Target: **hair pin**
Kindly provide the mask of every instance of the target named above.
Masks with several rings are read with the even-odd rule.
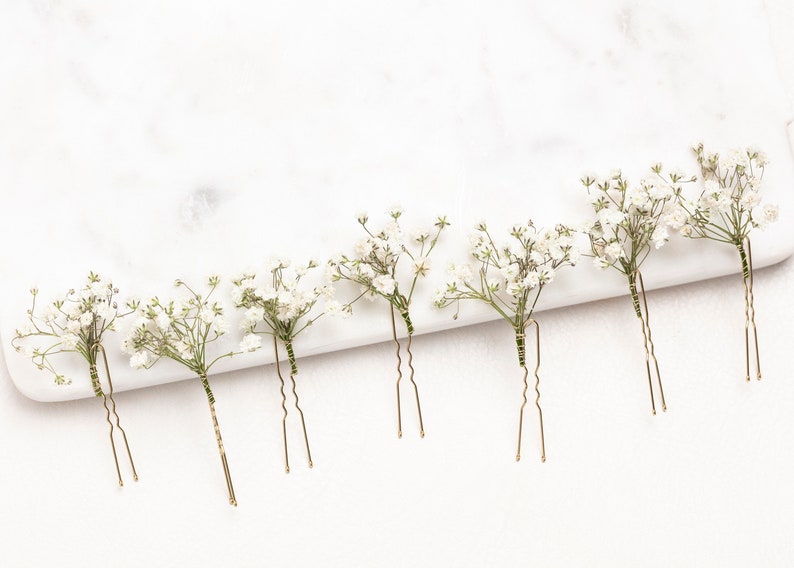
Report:
[[[752,334],[756,375],[758,381],[762,378],[754,304],[752,251],[749,234],[753,228],[764,228],[778,218],[778,206],[770,204],[762,204],[761,187],[767,159],[764,153],[755,149],[733,150],[723,155],[705,152],[702,142],[693,148],[704,180],[703,188],[696,200],[686,198],[681,191],[677,192],[676,206],[669,216],[669,225],[686,237],[697,239],[704,238],[734,246],[739,254],[744,291],[745,311],[745,358],[746,382],[751,380],[751,359],[750,338]]]
[[[516,461],[520,461],[522,440],[524,411],[527,403],[528,380],[529,370],[526,363],[526,331],[534,325],[536,334],[535,399],[540,426],[541,460],[546,461],[545,439],[542,409],[540,405],[540,326],[532,316],[543,288],[552,282],[558,269],[566,265],[575,265],[579,257],[579,250],[574,246],[573,230],[563,225],[558,225],[553,229],[538,232],[531,220],[527,223],[514,225],[510,233],[512,239],[506,244],[497,244],[492,237],[485,222],[478,223],[472,240],[471,254],[479,265],[475,271],[470,264],[450,265],[449,272],[451,278],[444,287],[437,290],[434,302],[439,309],[456,303],[457,311],[452,318],[457,319],[461,300],[476,300],[488,305],[510,324],[514,331],[519,365],[523,372],[523,401],[520,405]]]
[[[358,242],[355,247],[355,255],[351,257],[340,255],[329,261],[334,281],[346,280],[359,284],[361,292],[354,302],[363,296],[370,300],[380,297],[386,300],[390,305],[392,337],[395,344],[397,363],[396,393],[397,397],[397,435],[402,438],[402,421],[400,387],[403,376],[401,350],[395,323],[395,311],[399,314],[405,326],[407,334],[406,352],[408,356],[408,378],[414,390],[421,438],[425,435],[418,387],[414,377],[413,356],[411,349],[413,335],[415,331],[409,310],[418,279],[427,275],[430,265],[428,257],[436,245],[442,230],[450,224],[444,216],[437,217],[434,231],[422,228],[413,234],[413,243],[420,248],[412,251],[399,222],[403,209],[394,206],[387,212],[391,220],[379,231],[374,232],[367,226],[368,216],[363,213],[358,215],[357,220],[367,234],[366,238]],[[403,254],[410,259],[412,278],[406,281],[408,292],[401,291],[398,272],[398,263]]]
[[[641,323],[647,376],[651,401],[652,413],[656,415],[656,407],[652,375],[655,375],[663,412],[667,409],[659,366],[655,351],[643,278],[640,269],[651,250],[651,244],[657,250],[668,241],[669,235],[664,222],[670,204],[675,198],[675,188],[685,181],[680,173],[674,172],[664,175],[661,164],[655,164],[652,168],[654,177],[641,180],[639,184],[630,186],[620,170],[613,171],[607,179],[597,179],[591,175],[585,175],[581,180],[591,197],[596,219],[585,224],[583,231],[588,235],[595,266],[602,269],[615,268],[627,278],[634,311]]]
[[[95,396],[102,398],[109,430],[109,435],[119,486],[123,484],[114,438],[116,428],[120,432],[129,460],[135,482],[138,478],[125,431],[122,427],[113,396],[113,386],[105,349],[102,343],[104,334],[115,329],[115,321],[133,312],[137,308],[133,300],[128,305],[129,311],[120,313],[115,298],[119,291],[113,285],[111,281],[103,279],[97,274],[90,272],[86,283],[79,291],[69,290],[65,296],[47,304],[42,313],[36,313],[37,288],[30,289],[33,299],[31,308],[27,311],[28,321],[25,326],[16,330],[12,343],[16,351],[30,358],[39,369],[48,371],[53,374],[55,383],[59,385],[69,385],[73,381],[56,371],[50,357],[63,353],[78,353],[88,362],[90,383]],[[97,368],[98,353],[102,356],[108,386],[107,390],[103,389]],[[114,417],[111,421],[111,411]]]
[[[287,353],[294,404],[299,414],[309,467],[313,466],[304,413],[300,405],[295,376],[299,374],[293,344],[297,336],[325,314],[348,316],[351,312],[350,305],[333,301],[334,289],[329,283],[309,290],[301,288],[300,283],[309,271],[319,266],[319,261],[310,260],[307,265],[298,267],[290,273],[285,272],[292,264],[287,258],[271,260],[266,268],[270,281],[264,284],[258,281],[255,272],[248,271],[233,280],[232,299],[237,307],[246,311],[242,327],[246,332],[241,346],[251,350],[261,344],[261,334],[272,334],[277,375],[279,379],[283,413],[282,428],[285,466],[286,472],[290,472],[287,432],[288,413],[286,404],[285,383],[281,370],[279,350],[279,341]],[[325,311],[311,318],[307,317],[321,297],[325,299]]]
[[[140,316],[124,341],[123,350],[130,355],[130,365],[136,368],[149,368],[165,356],[187,367],[197,375],[206,394],[227,488],[229,504],[238,506],[215,408],[215,398],[208,379],[208,373],[217,362],[250,349],[223,353],[208,361],[207,347],[229,331],[221,304],[211,298],[220,281],[220,276],[214,275],[208,278],[209,290],[206,295],[199,294],[181,280],[176,280],[175,286],[186,288],[190,294],[187,298],[162,302],[156,297],[141,305],[138,312]]]

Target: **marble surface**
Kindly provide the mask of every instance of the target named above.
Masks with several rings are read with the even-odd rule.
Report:
[[[479,218],[498,228],[532,217],[538,224],[579,223],[589,215],[579,174],[621,167],[636,181],[657,160],[695,173],[690,144],[701,139],[716,150],[751,144],[763,147],[773,160],[766,177],[769,198],[781,204],[781,222],[757,237],[756,266],[776,263],[794,251],[792,160],[784,126],[790,116],[765,30],[767,20],[759,2],[727,6],[707,2],[683,5],[556,3],[500,2],[493,4],[355,2],[337,6],[308,2],[287,7],[278,3],[178,4],[104,5],[76,2],[18,2],[5,7],[4,35],[21,57],[4,57],[0,71],[9,88],[0,92],[0,180],[5,211],[0,233],[4,277],[0,286],[0,331],[11,375],[21,392],[40,401],[92,396],[88,380],[60,387],[9,348],[14,328],[22,324],[32,282],[40,288],[42,301],[79,285],[90,269],[112,278],[124,296],[173,295],[172,280],[200,281],[213,271],[228,277],[277,255],[326,258],[350,247],[361,234],[354,215],[363,208],[376,220],[394,202],[406,207],[406,227],[431,223],[436,214],[447,214],[454,224],[433,256],[434,270],[420,288],[412,313],[419,333],[494,319],[487,307],[466,305],[458,322],[431,307],[431,292],[444,281],[447,262],[467,259],[467,235]],[[738,271],[735,251],[689,240],[668,246],[646,264],[646,281],[652,289]],[[356,317],[342,323],[324,320],[295,346],[303,356],[387,340],[390,333],[385,305],[358,305]],[[598,274],[586,261],[545,290],[538,308],[548,309],[627,293],[625,284],[617,274]],[[146,372],[132,371],[117,348],[123,333],[108,342],[117,389],[126,390],[189,377],[188,371],[166,363]],[[272,362],[270,349],[224,361],[221,371]],[[723,30],[738,23],[750,41],[726,42]],[[68,376],[84,375],[80,358],[60,359]],[[240,341],[235,332],[217,346],[221,353]]]
[[[794,562],[794,462],[791,363],[794,261],[790,258],[757,272],[756,297],[764,381],[744,383],[742,287],[736,274],[653,291],[648,297],[669,412],[651,417],[639,326],[625,296],[543,311],[542,383],[548,461],[541,465],[535,413],[526,414],[523,460],[513,461],[521,385],[509,328],[494,321],[420,336],[414,347],[427,436],[420,440],[410,399],[404,398],[405,436],[396,439],[392,346],[377,344],[303,358],[298,384],[315,460],[311,471],[305,464],[297,415],[290,405],[289,428],[293,473],[283,474],[280,398],[273,364],[241,369],[213,378],[218,413],[240,507],[229,507],[204,392],[193,380],[119,393],[116,398],[141,478],[134,484],[123,462],[124,489],[117,486],[102,404],[95,399],[38,403],[18,392],[8,372],[21,358],[0,362],[0,523],[4,563],[13,566],[489,566],[791,566]],[[544,201],[539,216],[575,213],[578,171],[621,166],[638,175],[652,157],[690,165],[685,147],[696,135],[725,147],[750,142],[768,147],[782,202],[790,198],[790,165],[781,128],[794,103],[794,7],[786,0],[725,4],[613,2],[590,8],[586,4],[413,3],[387,8],[367,2],[336,12],[318,3],[289,4],[302,12],[270,4],[136,3],[135,10],[72,0],[2,3],[0,25],[3,127],[0,131],[4,289],[23,296],[32,279],[52,289],[73,285],[89,267],[114,275],[124,292],[169,291],[171,278],[229,269],[272,252],[263,231],[296,209],[286,201],[258,221],[254,210],[283,193],[235,193],[248,166],[308,189],[344,157],[342,138],[316,139],[326,119],[341,133],[371,132],[366,146],[382,150],[357,171],[361,181],[348,206],[376,212],[419,179],[443,190],[443,180],[456,179],[461,200],[526,189],[526,204]],[[464,65],[449,40],[467,29],[476,44],[510,42],[520,24],[503,15],[532,13],[532,67],[548,75],[546,99],[573,113],[532,107],[523,120],[545,126],[525,132],[517,110],[488,138],[490,115],[477,109],[461,114],[460,130],[471,134],[456,147],[433,143],[431,113],[412,115],[438,86],[417,70],[436,56]],[[374,120],[351,124],[325,108],[341,102],[315,87],[360,74],[359,88],[349,87],[350,116],[359,116],[371,75],[352,65],[333,75],[322,70],[355,55],[396,70],[392,80],[413,81],[412,99],[372,99],[395,113],[392,129]],[[298,97],[280,76],[266,95],[252,84],[257,65],[225,56],[241,43],[258,55],[261,42],[268,43],[268,70],[294,62],[306,87]],[[267,148],[248,149],[252,139],[266,140],[247,94],[281,101],[273,119],[304,125]],[[589,56],[624,83],[583,89],[579,77]],[[727,272],[734,270],[733,255],[712,250],[683,259]],[[345,199],[354,174],[340,168],[325,203]],[[239,131],[249,128],[247,138],[224,135],[231,100],[242,106]],[[418,220],[447,201],[414,201],[409,193],[403,203]],[[307,220],[308,235],[276,240],[288,250],[318,241],[317,228]],[[532,152],[502,150],[522,147],[515,131],[548,137]],[[233,196],[257,196],[245,209],[247,228],[222,224],[242,213]],[[790,244],[788,205],[779,226],[764,238]],[[640,89],[660,74],[679,78],[661,94]],[[658,285],[676,282],[662,256],[651,269]],[[523,64],[522,52],[505,48],[491,67]],[[464,84],[451,82],[444,101],[473,100]],[[148,133],[152,115],[168,135],[161,146]],[[6,330],[26,303],[7,298],[13,316],[0,314]],[[342,209],[329,235],[356,227]],[[588,124],[609,122],[602,114],[614,117],[601,143]],[[384,167],[403,145],[413,160]],[[165,105],[159,115],[141,111],[144,100]],[[262,240],[237,238],[253,225],[262,230]],[[604,283],[604,295],[621,293],[618,279]],[[196,262],[195,242],[205,248],[206,264]],[[466,160],[438,160],[451,148]],[[667,65],[642,66],[649,53]],[[680,278],[698,278],[704,273],[688,268]],[[605,59],[605,44],[616,54],[614,66]],[[88,102],[78,93],[70,82],[86,86]],[[500,156],[513,167],[487,167]],[[561,148],[587,145],[577,157]],[[550,167],[555,159],[571,159],[571,166]],[[512,105],[532,99],[528,88]],[[455,114],[437,102],[441,118]],[[378,48],[391,40],[390,59]],[[313,143],[323,151],[302,154]]]

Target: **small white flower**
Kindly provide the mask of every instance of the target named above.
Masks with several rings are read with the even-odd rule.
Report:
[[[64,333],[60,338],[60,342],[61,346],[65,349],[74,349],[81,339],[76,335],[72,333]]]
[[[164,312],[160,312],[155,319],[155,322],[159,330],[163,331],[167,330],[170,326],[172,321],[170,316]]]
[[[252,333],[250,333],[245,335],[240,343],[240,350],[246,352],[251,352],[256,350],[261,347],[261,337]]]
[[[613,261],[625,257],[625,253],[622,245],[618,242],[612,242],[607,245],[604,249],[604,256],[609,259],[613,259]]]
[[[138,351],[133,354],[130,359],[130,366],[134,368],[139,369],[144,368],[149,361],[148,353],[145,351]]]
[[[656,249],[661,248],[669,239],[669,234],[666,227],[660,224],[654,231],[651,237],[651,239],[654,243]]]
[[[372,280],[372,284],[376,291],[381,294],[387,296],[393,294],[395,289],[396,283],[394,279],[386,275],[379,275]]]

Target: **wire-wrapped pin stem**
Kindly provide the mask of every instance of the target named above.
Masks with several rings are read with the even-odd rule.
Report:
[[[92,344],[90,355],[91,361],[96,361],[97,355],[101,353],[103,359],[108,385],[108,390],[107,395],[102,388],[95,362],[90,365],[90,373],[94,389],[103,400],[103,405],[106,411],[106,420],[109,426],[109,436],[119,483],[120,487],[124,485],[120,470],[114,439],[114,425],[110,418],[111,410],[115,418],[116,426],[121,433],[128,456],[135,481],[138,481],[138,476],[131,453],[125,431],[120,424],[120,419],[116,409],[116,405],[113,395],[113,386],[105,349],[99,342]],[[108,406],[108,399],[111,403],[111,407]]]
[[[541,362],[540,349],[540,335],[539,324],[534,320],[530,319],[516,335],[516,341],[519,351],[519,362],[524,371],[523,376],[523,382],[524,386],[522,394],[523,401],[520,408],[519,418],[518,443],[516,457],[516,461],[520,461],[521,457],[521,448],[523,424],[523,416],[525,407],[528,401],[527,397],[528,385],[528,370],[525,359],[525,332],[528,327],[535,326],[536,330],[536,366],[534,371],[536,399],[535,404],[538,411],[540,431],[541,449],[541,461],[545,463],[546,459],[545,440],[542,409],[540,405],[540,400],[539,381],[540,383],[539,371]]]
[[[746,366],[746,381],[750,382],[750,329],[752,332],[755,353],[756,371],[756,379],[760,381],[762,377],[760,361],[757,332],[755,317],[753,286],[753,267],[751,246],[749,238],[746,238],[738,248],[742,262],[742,272],[744,289],[745,309],[745,344]]]

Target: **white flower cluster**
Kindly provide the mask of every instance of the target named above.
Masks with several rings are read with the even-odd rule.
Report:
[[[349,304],[342,304],[334,300],[334,289],[329,283],[307,290],[300,288],[301,279],[312,269],[318,267],[319,262],[313,259],[304,266],[300,266],[288,274],[291,263],[286,257],[269,261],[266,268],[268,282],[262,283],[254,272],[246,272],[232,280],[232,299],[236,307],[244,309],[244,319],[241,325],[242,329],[247,332],[240,345],[241,351],[253,351],[261,345],[261,339],[257,334],[257,328],[260,323],[264,323],[266,327],[265,332],[272,334],[288,343],[300,332],[324,314],[348,316],[352,311]],[[306,322],[302,321],[313,308],[320,298],[325,298],[325,311]]]
[[[745,239],[752,228],[763,228],[778,218],[778,206],[770,204],[762,204],[761,192],[764,169],[768,162],[766,156],[758,150],[750,148],[740,150],[734,149],[723,155],[715,153],[706,154],[702,143],[693,148],[700,166],[704,181],[703,188],[697,199],[689,199],[679,191],[676,204],[666,217],[668,225],[685,236],[695,238],[708,238],[737,245]]]
[[[388,300],[401,311],[407,309],[417,278],[426,276],[430,268],[429,254],[435,246],[442,230],[449,224],[445,217],[437,217],[434,231],[424,228],[414,231],[411,239],[407,238],[398,220],[403,213],[402,209],[395,207],[387,211],[390,219],[380,231],[372,232],[367,225],[369,218],[366,214],[359,214],[357,219],[369,236],[355,243],[353,256],[339,255],[329,261],[333,280],[345,279],[358,283],[362,289],[362,294],[371,300],[379,295]],[[412,265],[413,280],[407,297],[400,294],[397,276],[397,265],[403,253],[410,258]],[[411,246],[418,246],[419,250],[411,250]]]
[[[91,364],[95,364],[96,355],[93,349],[95,345],[101,343],[104,332],[115,330],[116,319],[127,315],[136,309],[137,305],[134,301],[128,304],[130,311],[120,314],[115,298],[119,291],[110,281],[90,271],[85,285],[78,290],[70,289],[66,295],[47,304],[40,313],[36,313],[37,288],[32,288],[33,305],[28,311],[28,320],[23,327],[16,329],[12,343],[16,351],[30,358],[39,369],[53,372],[56,384],[70,384],[71,380],[56,371],[48,359],[52,355],[64,352],[78,352]],[[37,338],[45,340],[50,345],[34,344],[35,340],[27,338]]]
[[[122,350],[130,356],[130,365],[135,368],[149,368],[162,357],[170,358],[185,365],[199,375],[206,375],[210,367],[220,358],[230,356],[236,353],[226,353],[213,360],[210,364],[206,364],[206,345],[216,340],[230,330],[223,313],[223,308],[218,301],[210,302],[210,298],[220,281],[218,276],[213,275],[207,280],[210,289],[206,297],[197,293],[181,280],[177,280],[175,284],[186,288],[192,295],[183,299],[173,299],[163,303],[156,296],[140,306],[137,312],[139,316],[122,345]]]
[[[661,163],[652,167],[655,178],[642,180],[636,185],[630,185],[619,170],[613,171],[607,179],[597,179],[591,175],[586,175],[580,180],[591,194],[595,218],[584,225],[583,230],[589,237],[595,265],[600,268],[614,267],[627,275],[636,271],[649,252],[651,243],[657,249],[663,246],[670,238],[665,222],[674,212],[675,196],[680,193],[682,183],[694,181],[694,178],[685,180],[683,174],[674,171],[663,176]]]
[[[510,233],[511,239],[508,244],[497,245],[492,238],[485,223],[479,223],[471,239],[471,255],[480,263],[477,271],[469,264],[452,264],[449,269],[450,280],[435,292],[434,302],[437,307],[444,307],[463,299],[476,299],[491,304],[504,317],[513,323],[519,317],[518,327],[523,327],[524,316],[529,317],[542,287],[553,281],[556,271],[564,265],[575,265],[579,257],[579,250],[574,243],[574,230],[561,224],[552,229],[538,231],[530,220],[527,224],[514,224]]]

